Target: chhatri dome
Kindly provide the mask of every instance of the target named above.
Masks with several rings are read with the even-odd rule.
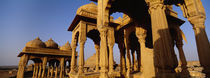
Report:
[[[37,38],[26,43],[26,47],[40,48],[45,48],[46,47],[45,43],[41,41],[39,37],[37,37]]]
[[[49,40],[45,42],[46,47],[49,48],[58,49],[58,44],[53,41],[51,37]]]
[[[91,3],[84,5],[79,8],[78,9],[76,14],[79,15],[83,14],[80,12],[84,11],[97,14],[97,5],[92,2]]]
[[[72,50],[71,46],[68,40],[67,43],[59,48],[61,49],[59,50],[63,50],[68,51]]]

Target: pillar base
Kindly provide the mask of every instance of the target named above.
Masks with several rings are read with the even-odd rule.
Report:
[[[164,73],[160,73],[156,74],[156,77],[159,78],[177,78],[178,77],[177,73],[165,72]]]
[[[99,70],[95,70],[94,72],[101,72]]]
[[[108,72],[109,75],[114,73],[114,70],[112,70]]]
[[[141,49],[142,53],[141,54],[141,58],[144,58],[142,59],[141,59],[142,67],[141,65],[141,69],[140,67],[142,73],[141,74],[141,78],[152,78],[156,76],[155,66],[154,57],[154,53],[153,49],[145,48]]]
[[[108,78],[108,74],[106,73],[100,73],[100,77],[98,78]]]
[[[77,73],[73,72],[71,72],[68,74],[69,78],[77,78]]]
[[[82,70],[84,68],[80,69],[79,70],[77,74],[79,75],[81,75],[85,72]]]
[[[186,69],[182,70],[180,73],[180,77],[183,78],[190,78],[190,74],[188,70]]]
[[[130,71],[127,71],[126,76],[126,78],[131,78],[131,76]]]

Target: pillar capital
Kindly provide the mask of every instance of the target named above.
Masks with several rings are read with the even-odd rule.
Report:
[[[147,3],[149,7],[149,13],[150,13],[156,9],[161,9],[165,10],[166,7],[164,5],[163,0],[146,0]]]
[[[86,39],[85,41],[81,41],[79,42],[80,46],[84,46]]]
[[[86,41],[86,39],[80,39],[79,42],[80,46],[84,46],[84,45]]]
[[[200,15],[196,15],[198,16],[188,17],[189,22],[192,24],[193,28],[193,29],[200,28],[205,28],[205,27],[204,23],[205,25],[206,16]]]
[[[164,0],[145,0],[145,2],[149,5],[157,4],[162,3],[163,3]]]
[[[100,33],[100,36],[108,35],[106,34],[108,31],[109,30],[105,27],[101,27],[103,28],[99,27],[98,29]]]
[[[95,44],[95,49],[98,49],[96,50],[100,49],[100,46]]]
[[[144,44],[146,40],[145,39],[147,35],[147,31],[144,29],[140,27],[137,27],[136,30],[136,35],[140,44],[142,45],[143,42]]]

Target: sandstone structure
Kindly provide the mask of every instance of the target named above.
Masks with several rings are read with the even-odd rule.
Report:
[[[96,56],[96,71],[100,72],[99,78],[106,78],[113,77],[113,73],[116,72],[113,68],[113,47],[116,42],[120,50],[120,64],[121,68],[120,73],[120,77],[124,77],[129,78],[133,77],[148,78],[158,77],[163,78],[173,78],[181,76],[182,77],[190,77],[189,72],[187,69],[187,64],[183,49],[183,40],[185,37],[180,27],[183,23],[185,22],[177,17],[177,13],[173,10],[172,5],[180,6],[185,18],[187,18],[192,25],[195,32],[196,41],[198,50],[198,54],[201,66],[204,68],[203,71],[209,78],[209,68],[210,62],[206,59],[210,59],[208,56],[210,53],[210,47],[206,33],[204,24],[206,18],[204,9],[200,0],[182,0],[178,1],[172,0],[132,0],[134,1],[126,0],[91,0],[97,3],[97,5],[94,3],[90,3],[82,6],[77,10],[76,15],[70,26],[68,30],[72,32],[72,53],[76,52],[77,43],[79,43],[80,52],[79,55],[79,65],[78,72],[74,72],[75,68],[71,66],[71,71],[69,74],[70,77],[85,77],[86,75],[84,72],[84,45],[87,37],[93,40],[95,44]],[[181,74],[177,74],[175,70],[178,65],[177,57],[174,50],[175,45],[179,52],[181,63]],[[124,14],[122,18],[119,18],[115,20],[110,15],[116,12],[121,12]],[[71,65],[76,65],[75,61],[71,61]],[[136,61],[130,61],[132,60],[138,60],[136,65]],[[134,73],[134,71],[138,72],[140,73]],[[137,57],[134,57],[136,53]],[[72,60],[76,60],[74,57]]]
[[[33,40],[28,42],[21,53],[17,56],[20,57],[21,57],[19,63],[18,69],[17,78],[24,78],[24,73],[26,70],[27,64],[29,60],[32,60],[34,62],[33,67],[33,76],[30,77],[35,78],[51,78],[53,77],[58,78],[63,78],[65,74],[65,72],[64,72],[66,67],[70,67],[71,66],[67,66],[67,62],[71,62],[72,51],[71,48],[70,43],[68,42],[64,45],[59,48],[58,44],[56,43],[51,39],[50,39],[47,41],[45,43],[40,40],[38,36],[37,38]],[[75,57],[76,59],[76,56]]]
[[[84,78],[88,77],[93,78],[112,78],[116,77],[121,78],[163,78],[190,77],[191,72],[189,71],[183,48],[183,40],[186,40],[184,35],[180,27],[184,22],[184,21],[178,18],[177,13],[173,10],[172,6],[175,5],[183,10],[183,15],[192,25],[195,35],[198,52],[199,59],[202,70],[201,72],[205,73],[205,77],[210,77],[210,61],[208,61],[210,53],[210,45],[206,34],[204,25],[206,16],[201,0],[133,0],[90,0],[97,3],[90,3],[82,6],[77,10],[76,15],[74,19],[67,30],[72,32],[71,50],[70,49],[62,48],[58,49],[58,45],[50,40],[44,44],[39,38],[34,40],[35,43],[28,43],[24,49],[20,54],[19,57],[21,57],[19,65],[18,78],[23,78],[24,71],[24,67],[26,66],[28,59],[32,59],[38,57],[43,59],[36,60],[34,69],[36,77],[41,77],[41,73],[42,69],[45,70],[46,63],[49,62],[51,76],[52,76],[54,67],[56,70],[56,75],[58,65],[57,61],[60,61],[61,68],[63,70],[64,61],[69,60],[71,61],[69,76],[71,78]],[[95,47],[95,51],[96,51],[94,63],[95,68],[94,72],[86,72],[85,66],[84,55],[84,47],[87,37],[93,40]],[[114,70],[114,64],[113,47],[116,42],[120,51],[120,72]],[[116,12],[123,12],[123,17],[115,20],[110,16]],[[175,55],[174,47],[178,48],[180,59],[179,57],[180,63],[179,71],[175,69],[178,67],[178,61],[176,53]],[[52,55],[61,60],[53,61],[53,66],[46,55],[50,56]],[[79,43],[78,66],[77,63],[77,55],[76,48]],[[62,78],[62,70],[61,70],[60,77]],[[43,78],[46,74],[42,74]],[[35,56],[37,55],[44,55],[42,56]]]

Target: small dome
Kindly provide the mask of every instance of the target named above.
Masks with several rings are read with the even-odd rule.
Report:
[[[49,40],[45,42],[46,47],[49,48],[58,49],[58,44],[53,41],[51,37]]]
[[[60,47],[60,50],[66,50],[67,51],[72,50],[71,46],[69,42],[69,40],[66,44]]]
[[[27,43],[26,42],[26,47],[30,47],[39,48],[45,48],[46,47],[45,43],[41,41],[39,37],[35,38],[37,39],[32,40]]]
[[[81,15],[81,13],[79,13],[83,10],[89,12],[98,14],[97,13],[97,5],[92,2],[91,3],[84,5],[79,8],[78,9],[76,14]]]

